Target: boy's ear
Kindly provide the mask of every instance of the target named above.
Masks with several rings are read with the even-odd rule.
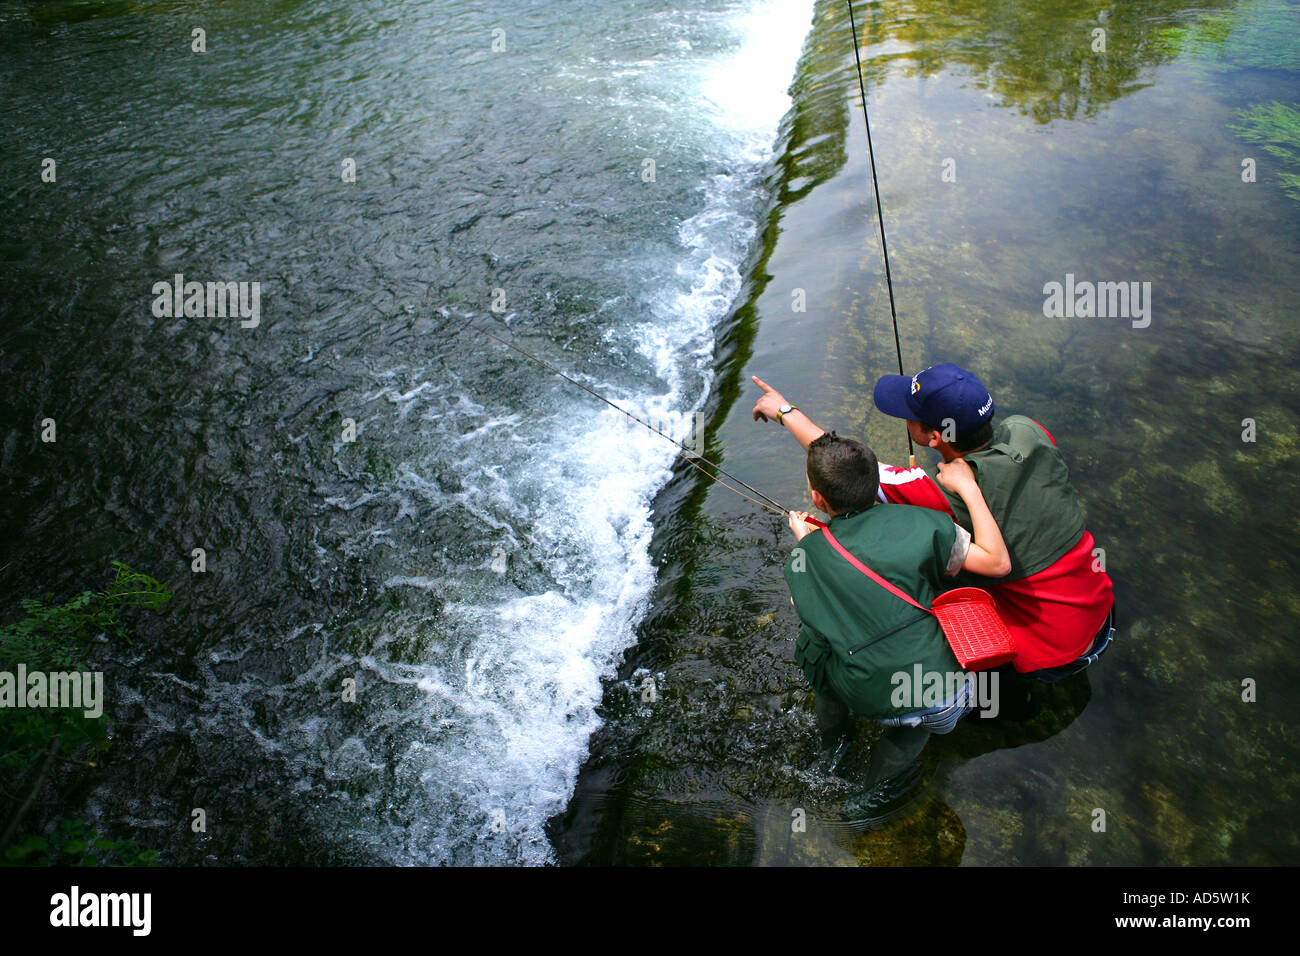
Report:
[[[823,513],[830,514],[830,509],[827,502],[820,492],[812,489],[812,500],[815,508]]]

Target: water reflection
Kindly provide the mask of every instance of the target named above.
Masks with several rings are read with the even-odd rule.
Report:
[[[968,74],[1001,105],[1019,110],[1041,123],[1094,116],[1108,104],[1149,84],[1149,69],[1171,59],[1177,50],[1169,41],[1171,28],[1194,22],[1205,12],[1232,8],[1237,0],[1211,0],[1195,4],[1174,0],[1134,0],[1103,8],[1083,0],[1054,0],[1038,3],[992,4],[978,0],[937,3],[918,0],[854,5],[861,38],[870,56],[863,64],[872,80],[881,83],[891,71],[927,77],[943,72]]]

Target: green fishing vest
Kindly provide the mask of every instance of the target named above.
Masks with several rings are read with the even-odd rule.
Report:
[[[923,682],[938,674],[947,687],[947,676],[960,670],[934,616],[909,605],[861,573],[828,543],[820,531],[813,531],[801,540],[786,563],[784,575],[803,626],[795,648],[795,661],[816,690],[829,689],[856,713],[869,719],[898,716],[943,702],[948,696],[928,702],[914,696],[901,706],[894,703],[898,674],[906,674],[909,688],[916,684],[916,665],[920,664]],[[904,505],[877,504],[863,512],[837,517],[831,523],[832,532],[844,547],[867,566],[926,606],[951,582],[943,576],[957,532],[950,517],[942,512]]]
[[[1018,580],[1046,569],[1077,543],[1085,530],[1085,512],[1082,502],[1069,481],[1068,470],[1061,454],[1042,429],[1025,416],[1013,415],[995,427],[991,445],[963,456],[972,469],[991,512],[1000,529],[1012,560],[1012,570],[1003,580]],[[973,531],[969,513],[961,498],[940,486],[957,520],[968,531]],[[954,584],[988,585],[990,579],[962,573]],[[937,480],[938,468],[932,465],[928,472]]]

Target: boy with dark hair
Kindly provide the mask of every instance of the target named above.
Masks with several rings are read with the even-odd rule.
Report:
[[[946,587],[945,579],[962,569],[997,578],[1011,569],[1006,546],[968,466],[959,461],[943,466],[938,480],[965,503],[973,522],[973,536],[940,512],[880,502],[877,497],[877,458],[866,445],[828,433],[810,441],[807,458],[808,484],[815,507],[828,515],[832,539],[806,522],[807,514],[790,512],[789,522],[798,544],[785,564],[785,576],[802,625],[794,659],[816,691],[818,721],[829,757],[848,730],[851,712],[896,728],[914,728],[920,732],[892,734],[882,751],[898,751],[885,761],[873,761],[874,778],[881,779],[889,766],[911,761],[930,732],[947,733],[972,706],[973,683],[961,670],[935,617],[910,605],[863,574],[834,547],[836,542],[862,563],[927,607]],[[918,673],[937,678],[930,684],[953,689],[939,701],[924,700],[919,685],[900,695],[900,680],[911,683]],[[844,741],[832,759],[837,759],[848,744]]]

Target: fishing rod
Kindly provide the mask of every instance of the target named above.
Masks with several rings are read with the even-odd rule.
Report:
[[[853,39],[857,75],[861,96],[869,155],[870,168],[881,240],[893,330],[895,341],[899,376],[904,374],[901,353],[901,346],[887,245],[885,234],[879,187],[874,160],[867,103],[855,21],[853,13],[853,0],[846,0]],[[910,430],[908,434],[909,467],[916,468],[916,460]]]
[[[622,414],[678,447],[679,456],[712,480],[766,509],[787,516],[790,510],[769,496],[728,472],[719,465],[694,452],[683,444],[584,384],[576,380],[530,352],[482,328],[475,330],[518,353],[603,402]],[[724,475],[757,497],[752,497],[703,468],[700,463],[711,467],[719,474]],[[820,522],[810,517],[809,522],[821,526]]]

